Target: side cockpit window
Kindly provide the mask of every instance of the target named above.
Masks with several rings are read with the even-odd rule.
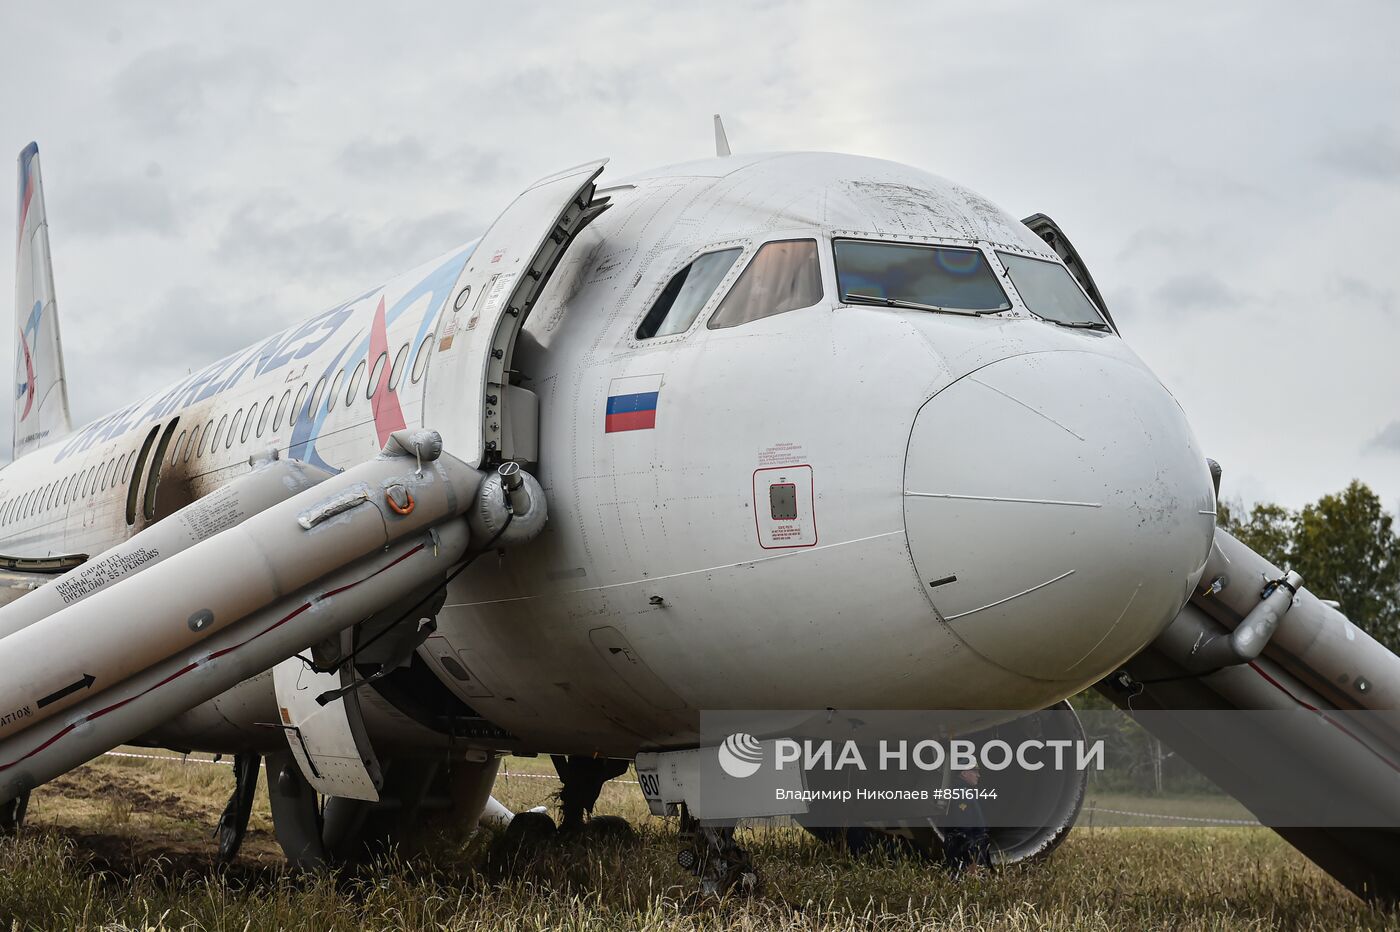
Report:
[[[1028,309],[1039,317],[1065,325],[1109,330],[1108,324],[1065,267],[1057,262],[1032,258],[999,251],[997,255],[1013,285]]]
[[[741,252],[739,247],[703,254],[673,276],[656,300],[636,331],[636,338],[641,339],[678,334],[688,329],[710,298]]]
[[[707,324],[711,330],[733,327],[786,312],[812,306],[822,300],[823,292],[816,240],[811,239],[769,242],[759,249]]]

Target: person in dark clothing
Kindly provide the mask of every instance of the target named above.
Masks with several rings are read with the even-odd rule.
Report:
[[[955,876],[972,867],[986,867],[991,865],[991,840],[986,819],[979,801],[973,794],[972,798],[954,799],[950,805],[948,823],[944,828],[943,837],[945,860]],[[980,781],[980,773],[975,767],[960,772],[961,781],[965,788],[975,789]]]

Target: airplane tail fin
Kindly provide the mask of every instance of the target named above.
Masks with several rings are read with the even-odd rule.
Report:
[[[13,420],[13,455],[17,457],[62,437],[72,429],[58,319],[37,144],[31,142],[19,155],[18,243],[16,257],[16,330]]]

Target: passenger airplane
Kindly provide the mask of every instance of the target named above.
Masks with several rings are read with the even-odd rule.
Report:
[[[14,828],[30,788],[120,742],[238,754],[239,785],[222,824],[223,855],[235,854],[264,757],[279,841],[302,864],[344,857],[372,838],[402,839],[429,820],[481,818],[502,753],[558,754],[566,822],[581,822],[605,781],[639,758],[654,811],[696,810],[680,774],[702,709],[1044,709],[1145,659],[1182,623],[1218,636],[1257,623],[1258,586],[1221,587],[1211,562],[1229,557],[1267,579],[1280,574],[1216,529],[1212,472],[1179,404],[1121,337],[1085,267],[1055,223],[1039,214],[1022,223],[972,190],[888,161],[815,152],[731,156],[720,132],[718,158],[661,168],[598,188],[602,161],[567,170],[530,186],[479,238],[83,426],[71,423],[37,147],[20,153],[14,460],[0,475],[0,567],[11,603],[0,611],[0,753],[0,794]],[[1318,703],[1345,707],[1295,667],[1306,651],[1233,657],[1236,673],[1259,669]],[[1045,826],[1000,843],[1004,862],[1045,853],[1062,838],[1079,811],[1080,782]],[[693,833],[710,886],[722,890],[750,868],[723,830]],[[1355,643],[1384,697],[1394,697],[1394,658],[1361,635]],[[1285,618],[1336,627],[1345,621],[1302,591]],[[1354,888],[1375,892],[1370,855],[1358,856]],[[1187,604],[1215,579],[1211,618]],[[1315,856],[1324,842],[1290,839]]]

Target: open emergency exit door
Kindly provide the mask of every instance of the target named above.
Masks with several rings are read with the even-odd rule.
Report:
[[[573,239],[608,206],[607,198],[595,198],[596,180],[606,162],[601,159],[544,178],[523,192],[496,220],[477,245],[455,285],[437,328],[437,358],[425,403],[425,422],[441,432],[447,452],[481,468],[510,459],[533,461],[534,395],[512,381],[511,360],[519,330]]]
[[[476,466],[487,467],[508,460],[537,460],[532,440],[536,413],[533,393],[512,382],[511,359],[519,330],[575,236],[608,206],[607,198],[595,198],[595,182],[606,162],[597,160],[550,176],[529,187],[499,216],[479,242],[456,283],[436,329],[438,346],[433,378],[428,380],[424,421],[442,434],[445,451]],[[280,717],[290,750],[307,781],[322,795],[376,801],[384,781],[363,723],[356,690],[350,687],[355,674],[349,664],[331,672],[315,672],[298,657],[291,657],[272,670]],[[317,697],[333,693],[339,696],[321,705]]]

